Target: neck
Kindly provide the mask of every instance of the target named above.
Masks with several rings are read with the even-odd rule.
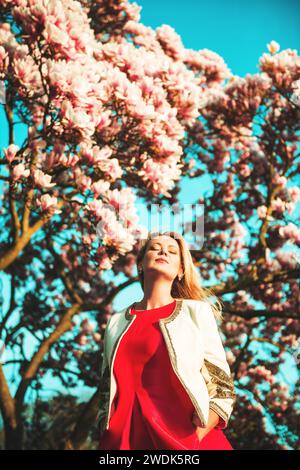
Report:
[[[175,300],[171,294],[171,284],[168,282],[158,282],[154,280],[148,280],[147,278],[147,283],[144,283],[144,296],[140,301],[135,304],[135,308],[143,310],[157,308],[170,303]]]

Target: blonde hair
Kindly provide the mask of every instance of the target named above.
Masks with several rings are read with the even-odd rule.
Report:
[[[199,275],[194,265],[191,254],[183,237],[178,233],[173,231],[159,232],[148,232],[147,238],[141,239],[138,245],[138,251],[136,261],[137,265],[142,261],[148,245],[148,242],[157,236],[168,236],[176,240],[179,246],[180,251],[182,268],[184,273],[182,278],[180,281],[178,276],[174,279],[171,290],[171,294],[173,298],[192,299],[207,301],[209,297],[214,296],[216,299],[214,303],[209,302],[212,308],[216,320],[223,321],[222,308],[222,301],[218,299],[211,288],[201,287]],[[138,270],[138,276],[142,288],[144,291],[144,273]]]

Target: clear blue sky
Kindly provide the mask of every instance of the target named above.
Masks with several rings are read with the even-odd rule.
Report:
[[[138,5],[142,6],[141,15],[141,22],[148,26],[155,28],[164,24],[172,26],[181,37],[185,47],[197,50],[207,48],[221,55],[233,73],[243,76],[247,73],[256,73],[258,70],[257,66],[259,57],[267,50],[267,44],[272,40],[278,41],[282,49],[290,48],[299,50],[300,44],[300,1],[294,0],[209,0],[187,0],[183,1],[165,0],[137,0]]]

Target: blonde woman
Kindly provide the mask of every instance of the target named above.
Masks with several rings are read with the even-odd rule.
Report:
[[[150,232],[147,239],[141,241],[137,259],[139,278],[144,294],[143,298],[111,316],[105,330],[102,369],[102,389],[99,414],[100,434],[99,450],[104,449],[142,450],[165,449],[200,450],[205,449],[234,450],[222,430],[227,427],[235,399],[235,389],[216,321],[222,319],[219,300],[215,306],[208,303],[207,298],[212,292],[200,286],[198,274],[194,266],[190,252],[182,236],[175,232]]]

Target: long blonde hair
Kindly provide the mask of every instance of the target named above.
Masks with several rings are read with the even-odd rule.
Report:
[[[194,265],[191,254],[183,237],[178,232],[173,231],[159,232],[148,232],[147,238],[141,239],[138,245],[138,251],[136,260],[137,266],[142,260],[147,248],[148,242],[155,236],[159,236],[164,235],[169,236],[177,241],[180,249],[181,261],[184,275],[179,281],[178,276],[174,279],[171,290],[171,294],[173,298],[192,299],[207,301],[209,297],[214,296],[216,300],[214,303],[210,302],[216,320],[223,321],[222,308],[222,301],[218,299],[211,288],[202,287],[199,275]],[[138,276],[142,288],[144,291],[144,272],[138,270]]]

